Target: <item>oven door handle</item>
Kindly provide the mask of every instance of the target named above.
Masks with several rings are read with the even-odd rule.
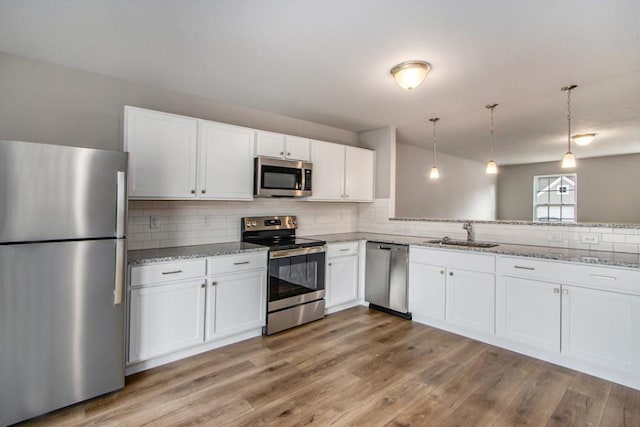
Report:
[[[274,259],[304,255],[326,252],[328,247],[324,246],[313,246],[315,247],[299,248],[291,249],[287,250],[283,250],[275,251],[271,252],[269,258]]]

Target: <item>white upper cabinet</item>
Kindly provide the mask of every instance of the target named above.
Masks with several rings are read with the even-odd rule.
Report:
[[[344,196],[347,201],[373,201],[374,179],[374,152],[370,150],[347,146],[345,149],[345,192]]]
[[[125,126],[124,149],[130,153],[129,168],[129,196],[133,198],[196,198],[196,165],[198,120],[191,118],[126,106],[125,111]]]
[[[310,160],[310,143],[308,139],[294,136],[285,135],[277,133],[262,131],[256,131],[256,155],[277,158],[306,161]]]
[[[313,164],[313,182],[312,195],[308,200],[319,201],[336,201],[369,202],[373,201],[374,179],[374,169],[375,153],[371,150],[320,141],[311,141],[311,160]]]
[[[253,196],[253,162],[254,130],[246,128],[206,121],[200,121],[198,143],[199,147],[198,182],[198,198],[205,199],[242,199],[251,200]]]
[[[311,141],[311,147],[313,168],[312,177],[312,195],[309,200],[343,200],[344,186],[344,146],[336,144],[318,141]]]

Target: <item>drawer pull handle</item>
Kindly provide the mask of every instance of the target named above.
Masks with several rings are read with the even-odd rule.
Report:
[[[534,267],[522,266],[515,265],[514,268],[519,269],[533,271],[536,269]]]
[[[237,265],[243,265],[248,264],[251,262],[249,261],[245,261],[241,262],[235,262],[232,264]]]
[[[176,271],[162,272],[163,275],[175,274],[182,273],[182,270],[174,270]]]
[[[343,252],[351,250],[348,248],[343,248],[345,249],[341,249],[338,251]]]
[[[590,276],[595,279],[599,279],[612,281],[616,281],[617,279],[616,277],[599,275],[593,274],[590,275]]]

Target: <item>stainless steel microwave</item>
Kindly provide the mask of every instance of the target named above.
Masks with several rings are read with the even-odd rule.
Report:
[[[307,162],[288,160],[284,160],[261,157],[256,157],[254,171],[254,195],[257,197],[302,197],[311,196],[312,192],[312,164]]]

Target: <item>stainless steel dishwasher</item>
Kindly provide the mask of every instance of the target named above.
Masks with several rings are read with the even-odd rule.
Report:
[[[366,244],[365,300],[371,303],[369,307],[411,320],[411,315],[408,311],[408,269],[409,249],[407,245],[390,244],[371,241]]]

